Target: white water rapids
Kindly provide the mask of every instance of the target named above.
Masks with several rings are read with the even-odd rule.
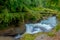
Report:
[[[48,32],[52,30],[52,28],[54,28],[56,26],[57,22],[56,16],[52,16],[54,17],[49,17],[49,18],[41,21],[41,22],[33,24],[25,24],[26,28],[26,33],[30,34],[34,34],[40,32]],[[16,40],[20,38],[22,36],[19,34],[16,36],[15,37]]]
[[[40,32],[48,32],[53,28],[56,26],[56,17],[55,16],[51,17],[47,18],[49,19],[43,20],[41,22],[33,24],[28,24],[24,25],[26,26],[26,33],[33,34]]]

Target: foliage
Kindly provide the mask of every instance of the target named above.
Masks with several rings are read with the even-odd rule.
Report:
[[[52,13],[53,14],[53,11],[55,14],[56,12],[52,10],[53,9],[57,11],[57,10],[60,10],[60,0],[0,0],[0,25],[3,25],[3,28],[4,28],[4,24],[6,26],[17,24],[20,22],[30,21],[30,22],[33,22],[34,21],[34,22],[37,21],[41,19],[41,17],[43,17],[43,15],[41,13],[45,13],[44,15],[46,14],[46,16],[49,16],[50,14],[46,14],[47,13],[49,12],[49,13]],[[58,15],[58,19],[60,19],[60,16],[59,16],[60,14]],[[19,21],[17,22],[17,20]],[[51,9],[51,10],[50,9]]]
[[[29,21],[32,22],[37,21],[41,19],[41,15],[42,14],[33,12],[31,13],[25,13],[24,17],[25,21]]]
[[[10,12],[21,12],[24,8],[28,7],[26,8],[38,7],[42,7],[49,8],[53,9],[60,10],[59,0],[0,0],[0,4],[1,8],[0,6],[1,9],[3,5],[4,8],[6,8],[10,10]],[[24,7],[24,5],[25,5],[25,6]]]

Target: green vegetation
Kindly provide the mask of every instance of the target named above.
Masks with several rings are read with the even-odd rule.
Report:
[[[57,25],[54,29],[55,32],[56,30],[56,32],[60,30],[60,25],[58,23]]]
[[[34,35],[28,34],[24,34],[22,38],[19,40],[33,40],[39,35],[44,34],[42,33],[38,33],[36,34],[32,34]]]
[[[23,23],[35,23],[40,20],[43,19],[44,16],[48,16],[47,17],[52,15],[55,14],[57,15],[57,19],[58,19],[60,23],[60,0],[0,0],[0,30],[9,28],[10,27],[12,26],[10,25],[18,26]],[[36,34],[37,35],[32,35],[26,34],[25,36],[24,34],[24,39],[22,39],[22,40],[26,39],[24,40],[32,40],[38,35]],[[59,30],[60,30],[60,26],[58,23],[57,27],[54,28],[54,32],[51,32],[47,33],[47,35],[52,36],[54,36],[54,33]],[[40,34],[40,33],[39,32],[39,34]]]
[[[16,25],[14,26],[21,24],[22,22],[26,23],[30,22],[28,23],[35,23],[40,20],[45,16],[47,16],[47,17],[54,14],[57,14],[57,12],[53,10],[49,9],[42,8],[44,9],[40,8],[32,8],[32,10],[28,10],[27,12],[20,12],[16,13],[18,12],[14,13],[10,13],[9,14],[8,9],[4,9],[2,13],[0,13],[0,26],[1,28],[0,29],[4,29],[7,28],[12,25]],[[59,20],[59,15],[58,18]]]

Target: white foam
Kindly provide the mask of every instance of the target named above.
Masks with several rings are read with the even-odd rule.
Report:
[[[26,33],[32,34],[40,32],[43,32],[43,30],[46,32],[51,30],[55,25],[56,27],[56,17],[54,16],[55,17],[50,17],[46,20],[42,20],[41,22],[33,24],[28,24],[24,25],[26,26]]]

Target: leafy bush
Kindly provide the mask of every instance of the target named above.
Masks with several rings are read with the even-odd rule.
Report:
[[[20,22],[28,21],[33,22],[37,21],[41,19],[41,17],[43,17],[43,14],[42,16],[41,11],[42,13],[45,13],[45,14],[44,15],[46,14],[47,17],[48,16],[51,14],[47,15],[49,14],[47,14],[46,13],[45,12],[49,13],[48,12],[50,13],[53,11],[49,9],[51,8],[52,9],[58,9],[56,10],[60,9],[59,2],[58,3],[59,0],[58,1],[54,0],[56,1],[52,0],[54,1],[48,0],[0,0],[0,27],[2,28],[6,27],[5,28],[9,26],[10,25],[16,25]],[[60,16],[59,18],[60,14],[59,13],[58,18],[60,21]],[[53,12],[55,12],[54,10]],[[53,14],[54,13],[52,13],[52,14]]]
[[[36,12],[28,13],[30,12],[26,13],[25,12],[24,19],[26,21],[34,22],[37,21],[41,19],[41,14],[39,13],[34,13]]]
[[[20,17],[20,13],[15,13],[11,14],[13,13],[8,13],[8,11],[7,10],[3,10],[6,12],[1,13],[0,16],[0,29],[4,29],[8,27],[10,26],[8,25],[12,26],[10,25],[18,25],[19,22],[21,18]]]

